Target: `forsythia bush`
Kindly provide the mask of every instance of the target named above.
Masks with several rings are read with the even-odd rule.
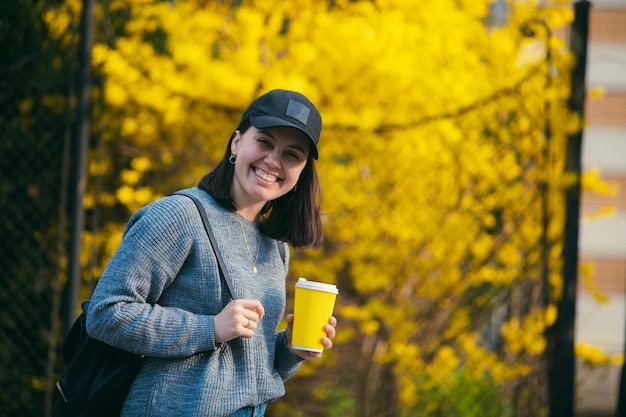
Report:
[[[204,1],[108,0],[97,9],[98,33],[92,56],[95,76],[103,81],[94,115],[103,151],[92,155],[90,173],[103,181],[102,191],[86,198],[87,208],[100,207],[107,222],[99,232],[100,269],[115,249],[127,216],[149,201],[177,189],[193,185],[219,159],[243,109],[256,96],[272,88],[296,89],[317,103],[324,120],[318,167],[324,189],[326,244],[322,250],[295,252],[291,274],[339,284],[337,353],[328,352],[333,373],[355,363],[354,388],[362,416],[377,402],[410,411],[421,388],[424,393],[463,370],[464,378],[480,379],[486,374],[495,384],[514,383],[530,373],[545,349],[544,331],[554,320],[554,306],[560,295],[561,243],[564,220],[562,192],[573,180],[563,173],[566,137],[582,125],[566,108],[572,59],[563,40],[552,32],[573,19],[569,1],[507,1],[506,20],[497,23],[491,13],[492,0],[380,0]],[[64,37],[69,13],[80,13],[80,1],[67,0],[66,5],[47,16],[54,34]],[[390,383],[395,396],[383,398],[372,393]],[[587,181],[602,192],[602,181]]]

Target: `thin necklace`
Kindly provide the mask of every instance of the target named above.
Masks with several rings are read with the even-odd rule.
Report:
[[[236,218],[239,223],[242,233],[248,254],[250,262],[252,266],[252,270],[255,275],[258,271],[257,266],[259,255],[261,243],[261,238],[259,235],[256,257],[253,262],[253,260],[250,248],[244,228],[242,221],[239,219],[239,215],[236,213]]]

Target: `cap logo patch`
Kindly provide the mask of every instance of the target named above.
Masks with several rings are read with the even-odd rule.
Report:
[[[287,116],[297,120],[301,123],[306,126],[308,122],[309,116],[311,111],[310,108],[299,102],[289,99],[285,114]]]

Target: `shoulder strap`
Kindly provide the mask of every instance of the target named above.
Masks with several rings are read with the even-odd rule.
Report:
[[[283,264],[285,264],[286,259],[284,258],[286,257],[285,250],[285,246],[284,242],[280,241],[277,241],[278,245],[278,247]]]
[[[223,276],[232,298],[234,298],[233,294],[234,294],[231,280],[220,252],[217,248],[216,240],[214,235],[205,210],[198,198],[191,194],[186,193],[183,191],[179,191],[172,194],[173,195],[181,195],[190,198],[195,204],[202,219],[203,224],[218,262],[219,273]]]

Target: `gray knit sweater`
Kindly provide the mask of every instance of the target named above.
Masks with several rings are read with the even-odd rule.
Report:
[[[88,312],[87,329],[89,335],[114,346],[148,356],[133,384],[123,407],[122,416],[174,417],[213,417],[228,416],[243,407],[270,401],[284,395],[284,381],[293,375],[302,361],[287,348],[284,331],[275,332],[285,309],[285,281],[289,257],[286,249],[284,263],[277,246],[282,243],[258,233],[254,223],[243,221],[251,249],[257,249],[258,238],[262,238],[258,263],[258,274],[253,274],[237,215],[222,208],[204,191],[194,188],[188,190],[200,198],[205,208],[219,247],[234,285],[234,298],[258,299],[266,311],[261,321],[252,339],[239,338],[223,344],[216,344],[214,338],[214,317],[230,299],[224,280],[219,277],[217,262],[196,207],[188,197],[169,195],[141,209],[130,219],[119,247],[100,279],[92,297]]]

